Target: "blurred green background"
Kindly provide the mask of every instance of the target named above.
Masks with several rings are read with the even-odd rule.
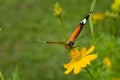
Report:
[[[87,72],[83,70],[79,75],[73,75],[73,73],[71,73],[67,75],[64,74],[65,69],[63,68],[63,64],[67,63],[69,60],[69,55],[65,48],[61,46],[57,45],[49,45],[40,43],[34,44],[35,43],[30,43],[28,42],[35,41],[65,41],[64,34],[61,25],[60,21],[53,15],[53,4],[58,1],[61,6],[62,6],[64,10],[63,19],[65,25],[67,36],[69,36],[76,26],[86,15],[89,11],[92,1],[93,0],[0,0],[0,27],[3,31],[0,31],[0,69],[5,79],[6,80],[14,80],[12,78],[17,66],[17,71],[16,75],[18,75],[18,80],[92,80]],[[119,65],[120,58],[120,54],[119,56],[120,50],[120,32],[119,34],[120,28],[120,18],[119,16],[115,19],[106,19],[95,24],[94,25],[94,30],[96,41],[96,48],[95,52],[99,53],[98,54],[98,59],[92,62],[93,65],[90,65],[90,69],[94,75],[99,79],[96,80],[120,80],[120,64]],[[85,26],[78,38],[77,37],[76,43],[80,45],[80,46],[84,45],[88,48],[94,43],[95,43],[92,39],[89,25],[89,21]],[[94,12],[99,12],[104,13],[109,10],[110,10],[110,6],[113,2],[113,0],[97,0],[95,5]],[[102,63],[102,61],[105,56],[109,56],[111,60],[113,68],[112,69],[108,71]],[[119,78],[119,79],[108,79],[112,77]],[[83,38],[80,37],[83,36]]]

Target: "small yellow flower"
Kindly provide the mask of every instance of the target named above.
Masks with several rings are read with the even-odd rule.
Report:
[[[120,12],[120,0],[114,0],[114,2],[111,6],[111,9],[116,12]]]
[[[57,16],[58,17],[62,16],[63,12],[63,8],[59,5],[60,4],[56,2],[54,5],[54,11],[53,15]]]
[[[92,19],[96,21],[98,20],[99,21],[104,20],[105,16],[104,14],[100,13],[93,13],[92,15]]]
[[[111,80],[120,80],[120,77],[116,78],[112,78]]]
[[[2,31],[1,27],[0,30],[1,31]]]
[[[111,61],[109,57],[105,57],[103,60],[103,62],[109,70],[110,68],[111,70],[112,65]]]
[[[118,18],[119,14],[114,12],[106,11],[105,14],[106,17],[112,18],[116,19],[114,18]]]
[[[95,47],[93,45],[90,49],[86,50],[85,46],[84,48],[83,46],[81,50],[79,50],[76,48],[75,48],[70,51],[70,55],[71,61],[69,63],[65,64],[64,63],[64,68],[68,69],[63,73],[67,74],[71,72],[73,69],[74,73],[75,74],[79,74],[77,73],[81,72],[82,68],[86,67],[89,63],[90,65],[90,61],[95,60],[93,59],[97,58],[97,54],[95,54],[87,55],[89,54],[93,51]]]

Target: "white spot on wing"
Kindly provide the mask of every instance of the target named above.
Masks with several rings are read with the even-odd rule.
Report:
[[[81,23],[85,24],[87,21],[86,19],[83,19]]]

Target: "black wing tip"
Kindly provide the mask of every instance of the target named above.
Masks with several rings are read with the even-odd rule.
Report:
[[[90,10],[89,14],[93,13],[92,12],[92,10]]]
[[[85,25],[88,19],[92,12],[92,9],[87,15],[80,23],[79,25],[82,25],[80,24]]]
[[[91,10],[88,15],[90,16],[92,14],[92,10]]]

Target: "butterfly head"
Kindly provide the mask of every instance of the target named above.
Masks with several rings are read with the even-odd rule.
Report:
[[[70,41],[64,46],[68,49],[72,49],[74,45],[74,42],[72,41]]]

